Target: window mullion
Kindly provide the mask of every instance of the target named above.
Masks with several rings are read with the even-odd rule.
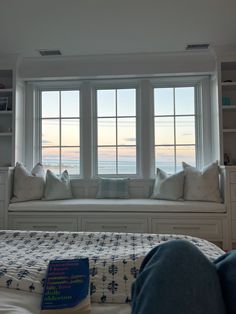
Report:
[[[61,135],[62,129],[61,122],[62,124],[61,113],[61,89],[59,92],[59,171],[60,175],[62,171],[61,158]]]
[[[116,95],[115,99],[116,117],[116,174],[118,174],[118,125],[117,110],[117,88],[116,91],[115,95]]]
[[[174,111],[174,165],[175,171],[176,173],[176,167],[177,169],[176,165],[177,161],[176,154],[176,119],[175,112],[176,114],[175,98],[175,88],[173,88],[173,101],[174,109],[173,107]]]
[[[155,171],[155,153],[153,150],[153,146],[155,150],[154,130],[155,126],[153,117],[154,115],[154,106],[153,99],[154,101],[153,89],[150,80],[145,79],[141,81],[139,89],[139,93],[137,93],[136,105],[137,111],[136,110],[137,136],[137,164],[138,174],[145,179],[152,177]]]
[[[81,155],[80,164],[80,170],[81,176],[85,179],[90,179],[94,175],[96,175],[97,171],[96,165],[97,155],[98,150],[96,146],[97,144],[97,137],[96,106],[96,97],[92,88],[89,82],[85,82],[81,84],[80,105],[80,131],[81,129],[80,138],[80,157]]]

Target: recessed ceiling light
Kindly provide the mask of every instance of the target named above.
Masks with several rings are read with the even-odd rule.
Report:
[[[202,43],[198,44],[189,44],[186,46],[186,50],[195,50],[204,49],[208,49],[210,45],[211,44],[205,43]]]
[[[41,56],[58,56],[62,55],[61,51],[57,49],[51,50],[50,50],[41,49],[39,50],[38,51]]]

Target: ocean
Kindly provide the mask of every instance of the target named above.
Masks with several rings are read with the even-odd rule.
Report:
[[[98,173],[99,175],[112,174],[116,175],[116,164],[114,161],[110,161],[106,160],[107,161],[101,161],[99,162]],[[120,161],[118,164],[118,174],[132,174],[130,175],[136,174],[136,162],[134,161]],[[69,174],[74,175],[79,175],[80,173],[80,164],[79,162],[69,161],[65,161],[67,162],[63,162],[61,167],[62,171],[67,170]],[[161,162],[159,161],[154,167],[159,168],[170,174],[175,172],[175,171],[173,163],[168,162],[165,161]],[[49,169],[54,172],[59,173],[59,165],[57,160],[48,160],[44,159],[43,162],[45,169]],[[181,171],[182,167],[181,163],[176,165],[176,171]]]

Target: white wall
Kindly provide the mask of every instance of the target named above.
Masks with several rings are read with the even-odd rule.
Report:
[[[185,52],[187,53],[175,54],[138,54],[116,55],[91,56],[73,57],[60,57],[54,58],[50,57],[30,58],[22,59],[19,66],[19,74],[21,78],[28,80],[49,79],[72,78],[101,77],[116,76],[141,76],[164,75],[177,75],[188,74],[190,75],[198,73],[204,74],[209,73],[213,73],[215,69],[215,57],[210,52],[202,53]]]
[[[60,57],[54,58],[50,57],[24,58],[16,58],[16,56],[0,57],[0,68],[7,68],[13,64],[17,69],[18,79],[31,81],[35,80],[70,79],[84,78],[125,77],[131,77],[138,76],[142,77],[149,76],[165,76],[182,75],[205,74],[215,73],[215,57],[210,51],[206,52],[187,52],[179,54],[168,53],[166,54],[138,54],[116,55],[91,56],[71,57]],[[26,106],[25,119],[29,120],[30,113],[32,109],[32,100],[26,97],[25,101],[29,104]],[[26,164],[31,164],[33,156],[29,157],[26,146],[25,159]],[[31,132],[26,132],[26,142],[29,143],[27,139],[28,136],[32,137]],[[21,116],[23,117],[23,110],[24,106],[21,107]],[[23,150],[23,138],[18,142],[22,144]],[[34,144],[30,141],[30,146]],[[30,124],[34,123],[31,120]],[[33,129],[32,126],[28,129]]]

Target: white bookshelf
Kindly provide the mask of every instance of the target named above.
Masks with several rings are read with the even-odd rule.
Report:
[[[24,87],[21,81],[17,77],[17,73],[16,60],[11,61],[5,60],[0,60],[0,167],[7,167],[15,165],[16,161],[20,161],[24,162],[23,154],[24,148],[24,140],[23,142],[24,134]]]
[[[229,60],[224,60],[220,62],[220,74],[219,72],[220,80],[220,94],[219,105],[220,103],[222,122],[221,121],[222,128],[222,146],[221,158],[223,163],[227,164],[226,159],[226,154],[229,158],[229,164],[236,164],[236,57],[235,61]]]
[[[14,161],[14,136],[13,132],[14,128],[14,105],[15,100],[14,85],[14,69],[0,69],[0,148],[1,146],[0,155],[0,166],[9,166],[13,165]]]

